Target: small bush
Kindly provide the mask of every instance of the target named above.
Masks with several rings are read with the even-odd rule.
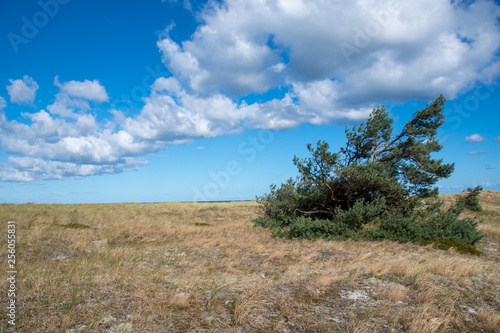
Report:
[[[346,224],[340,222],[324,219],[314,219],[310,217],[298,216],[300,217],[289,218],[280,220],[261,217],[253,221],[255,225],[271,229],[273,237],[282,237],[292,239],[305,239],[312,240],[320,238],[331,240],[339,240],[349,238],[356,238],[356,232]]]
[[[401,214],[393,216],[388,216],[380,221],[378,228],[370,230],[365,237],[376,240],[387,239],[402,242],[419,242],[431,239],[434,240],[445,240],[472,246],[482,239],[483,235],[476,229],[478,223],[475,219],[469,218],[460,219],[459,216],[463,211],[463,206],[456,204],[451,207],[447,210],[442,210],[443,201],[439,200],[435,200],[429,204],[427,208],[415,210],[410,216],[405,216]]]
[[[286,183],[281,185],[279,188],[274,184],[270,186],[271,193],[257,200],[261,207],[266,217],[273,219],[275,218],[282,219],[288,216],[293,216],[297,208],[298,194],[293,180],[289,179]]]
[[[474,188],[475,189],[469,188],[467,190],[467,194],[462,198],[465,208],[475,212],[479,212],[482,211],[482,207],[479,200],[479,195],[483,189],[480,185]]]

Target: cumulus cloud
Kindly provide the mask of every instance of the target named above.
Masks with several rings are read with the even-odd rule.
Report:
[[[53,104],[47,106],[47,110],[52,114],[67,118],[72,118],[76,117],[78,112],[85,112],[89,110],[90,106],[88,102],[84,100],[72,98],[65,94],[58,93],[55,100]]]
[[[7,163],[0,163],[0,180],[7,181],[30,181],[44,179],[62,179],[82,177],[106,173],[116,173],[128,169],[134,169],[148,162],[139,157],[157,150],[160,146],[153,143],[146,143],[136,142],[130,134],[122,130],[113,131],[106,128],[101,128],[92,114],[85,113],[76,115],[68,120],[42,110],[35,113],[23,113],[27,123],[7,120],[4,113],[0,114],[0,137],[1,149],[11,155]]]
[[[148,164],[148,162],[142,159],[126,158],[122,163],[104,164],[97,165],[95,164],[81,164],[69,162],[49,161],[40,158],[26,157],[10,157],[8,163],[0,163],[0,181],[27,182],[38,180],[53,180],[74,179],[78,178],[109,173],[120,173],[127,169],[135,169],[142,165]]]
[[[22,171],[19,170],[11,166],[6,163],[0,162],[0,181],[15,182],[29,182],[35,180],[34,176],[29,174],[28,172]]]
[[[482,142],[486,139],[485,138],[478,134],[473,134],[471,135],[466,137],[465,140],[466,143],[477,143]]]
[[[0,111],[4,109],[6,107],[6,103],[5,99],[1,96],[0,97]]]
[[[277,64],[279,57],[266,46],[264,40],[264,45],[242,38],[233,38],[230,31],[224,31],[221,37],[221,31],[215,31],[212,27],[204,26],[194,35],[194,41],[187,41],[183,43],[182,47],[168,37],[158,42],[158,46],[162,53],[162,60],[170,71],[197,93],[210,94],[217,92],[221,89],[230,94],[244,95],[256,92],[264,92],[276,85],[271,80],[272,73],[277,77],[276,71],[270,69],[266,71],[263,67],[270,67]],[[206,52],[212,54],[206,57]]]
[[[8,162],[15,167],[16,172],[26,177],[26,179],[20,178],[20,181],[32,180],[37,179],[37,180],[72,179],[76,178],[109,173],[119,173],[126,169],[134,169],[141,165],[147,164],[146,160],[140,159],[126,158],[123,162],[119,163],[97,165],[95,164],[81,164],[68,162],[48,161],[39,158],[25,157],[19,158],[11,157]]]
[[[50,112],[43,110],[33,113],[21,113],[25,120],[21,122],[7,120],[5,113],[0,113],[0,135],[1,149],[11,155],[8,162],[3,164],[0,171],[0,179],[7,181],[29,181],[37,179],[63,179],[88,176],[105,173],[115,173],[127,169],[133,169],[148,162],[139,157],[159,150],[170,144],[183,144],[200,137],[212,137],[223,134],[242,132],[242,122],[250,112],[245,104],[239,105],[220,94],[207,97],[200,97],[194,94],[188,94],[175,78],[160,78],[154,82],[150,96],[145,99],[146,104],[139,114],[133,117],[125,117],[120,111],[110,110],[115,116],[114,121],[109,121],[104,127],[97,122],[91,106],[87,100],[100,101],[105,99],[97,94],[85,94],[80,91],[77,82],[73,81],[68,85],[59,83],[56,78],[56,84],[61,90],[56,96],[56,101],[47,108]],[[84,81],[83,85],[98,86]]]
[[[486,152],[484,151],[472,151],[468,153],[468,154],[472,156],[475,155],[479,155],[486,154]]]
[[[70,97],[73,97],[95,102],[96,103],[101,103],[107,101],[109,99],[105,89],[100,83],[99,81],[95,80],[91,81],[87,80],[81,81],[75,81],[73,80],[68,82],[60,83],[57,75],[54,81],[55,85],[60,88],[61,93],[65,94]]]
[[[125,117],[122,112],[115,111],[115,121],[128,133],[138,140],[153,142],[164,142],[162,144],[185,143],[192,139],[204,137],[209,138],[224,134],[240,133],[242,129],[241,122],[251,110],[245,105],[238,105],[222,94],[217,94],[207,97],[202,97],[186,92],[175,78],[160,78],[155,81],[151,95],[145,99],[145,105],[138,116],[130,117]]]
[[[54,117],[42,109],[41,111],[33,114],[23,114],[31,121],[30,125],[11,121],[7,121],[3,113],[0,118],[0,140],[2,144],[2,149],[8,153],[26,157],[32,157],[61,162],[69,162],[83,164],[99,164],[122,163],[125,157],[133,157],[148,154],[156,149],[154,145],[135,142],[133,137],[128,133],[122,130],[115,132],[100,128],[93,115],[87,114],[79,115],[74,121],[67,121],[63,119]]]
[[[10,84],[6,88],[10,97],[10,102],[18,104],[33,104],[35,98],[36,92],[39,88],[38,84],[30,76],[24,75],[22,79],[9,79]]]
[[[240,133],[246,128],[256,128],[274,130],[282,130],[299,126],[303,123],[322,124],[330,124],[340,120],[358,120],[365,119],[372,109],[368,107],[354,109],[339,103],[335,97],[339,94],[336,83],[330,80],[326,80],[305,85],[298,84],[285,94],[283,98],[277,98],[261,103],[248,104],[244,102],[237,103],[225,95],[218,93],[207,96],[193,92],[188,92],[175,77],[157,79],[152,86],[152,94],[145,99],[145,105],[139,114],[135,116],[127,117],[121,111],[114,111],[115,119],[122,129],[138,140],[167,144],[188,142],[193,139],[214,137],[222,135]]]
[[[304,123],[309,123],[317,125],[331,125],[337,123],[341,123],[366,119],[372,110],[373,104],[361,104],[354,108],[340,101],[338,97],[341,93],[341,89],[338,82],[330,80],[313,81],[307,84],[297,83],[280,99],[273,99],[267,102],[251,104],[248,108],[250,111],[245,123],[245,127],[273,130],[283,130],[299,126]]]
[[[497,20],[500,15],[500,7],[492,1],[481,1],[470,2],[442,0],[427,0],[416,2],[388,1],[343,1],[327,2],[319,0],[303,1],[264,0],[258,1],[227,0],[223,4],[216,2],[200,15],[203,22],[189,40],[177,43],[167,36],[158,42],[163,61],[170,71],[191,89],[200,94],[223,92],[239,96],[268,90],[285,84],[304,85],[336,79],[341,93],[335,98],[348,108],[358,108],[366,103],[377,103],[389,100],[432,99],[443,93],[449,98],[453,98],[489,74],[498,75],[500,70],[496,55],[500,46],[500,32]]]
[[[60,92],[56,94],[56,98],[53,104],[49,105],[47,108],[51,114],[68,118],[72,118],[76,117],[78,112],[81,113],[91,109],[89,101],[98,104],[110,100],[105,89],[97,80],[91,81],[87,80],[83,81],[72,81],[61,83],[56,75],[54,80],[54,85],[60,89]]]

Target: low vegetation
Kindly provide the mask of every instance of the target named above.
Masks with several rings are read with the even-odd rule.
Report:
[[[460,218],[471,218],[476,215],[482,222],[476,227],[485,237],[474,245],[481,255],[461,252],[457,246],[445,247],[433,242],[423,245],[390,241],[370,241],[346,239],[336,241],[274,238],[267,229],[257,228],[252,223],[259,215],[259,205],[254,202],[222,203],[181,203],[82,205],[0,205],[0,257],[7,261],[7,221],[16,221],[17,269],[16,327],[9,327],[6,314],[7,269],[0,270],[0,332],[332,332],[497,332],[500,325],[500,193],[486,190],[477,195],[483,210],[479,212],[464,211]],[[440,196],[447,208],[466,194]]]

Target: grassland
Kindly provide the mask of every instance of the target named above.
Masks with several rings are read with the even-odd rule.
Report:
[[[485,221],[478,228],[487,235],[478,247],[482,255],[463,254],[453,249],[443,251],[431,245],[401,244],[393,242],[337,242],[273,239],[267,230],[254,227],[251,221],[260,213],[255,202],[206,204],[202,203],[114,204],[104,205],[0,205],[0,250],[2,261],[0,292],[0,332],[318,332],[500,332],[500,192],[484,191],[480,199],[484,210],[477,215]],[[7,322],[7,223],[10,219],[16,222],[17,258],[17,273],[16,325],[14,330]],[[444,196],[447,201],[453,200],[453,196]]]

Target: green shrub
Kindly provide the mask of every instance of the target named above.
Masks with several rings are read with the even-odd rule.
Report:
[[[311,240],[321,238],[331,240],[335,239],[338,240],[350,237],[355,238],[356,233],[347,225],[340,222],[324,219],[314,219],[310,217],[301,216],[280,220],[260,217],[254,220],[255,225],[268,228],[271,230],[273,236],[278,237],[282,237],[292,239],[306,239]]]
[[[447,210],[442,210],[443,201],[439,200],[435,200],[425,209],[417,209],[409,216],[405,216],[401,214],[394,216],[388,216],[380,221],[378,228],[370,230],[365,237],[376,240],[387,239],[402,242],[418,242],[428,240],[447,240],[454,241],[458,243],[472,246],[482,239],[483,235],[477,231],[477,220],[470,218],[459,219],[459,215],[463,212],[463,206],[455,204]]]
[[[298,207],[298,194],[293,180],[289,179],[286,183],[281,185],[279,188],[274,184],[270,186],[271,193],[264,196],[258,199],[258,203],[260,204],[265,216],[272,219],[274,218],[281,219],[294,215],[295,211]]]
[[[482,207],[479,200],[479,195],[483,189],[480,185],[474,188],[475,189],[469,188],[467,190],[467,194],[463,197],[464,207],[468,209],[475,212],[479,212],[482,211]]]

